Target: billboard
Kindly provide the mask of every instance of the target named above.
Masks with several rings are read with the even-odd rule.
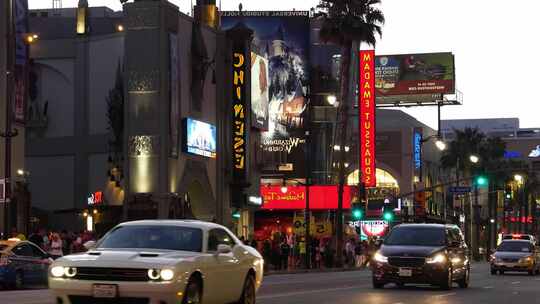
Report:
[[[376,187],[375,150],[376,141],[375,138],[375,76],[375,50],[367,50],[365,51],[360,51],[359,58],[360,69],[359,100],[359,117],[360,139],[361,181],[367,187]]]
[[[454,58],[453,53],[428,53],[426,54],[414,54],[388,55],[376,56],[375,66],[377,103],[392,102],[400,98],[405,99],[413,99],[418,97],[418,101],[427,100],[434,98],[440,98],[445,94],[455,94],[455,81]]]
[[[376,237],[379,238],[384,237],[389,230],[390,226],[387,221],[379,220],[367,220],[365,221],[360,221],[350,222],[349,225],[350,226],[357,229],[360,233],[361,240],[367,240],[370,238]]]
[[[281,186],[261,186],[260,191],[263,198],[263,209],[293,210],[306,209],[306,186],[287,186],[287,191],[283,192]],[[336,210],[338,207],[338,187],[334,185],[326,185],[324,186],[310,186],[309,191],[310,209],[317,210]],[[343,209],[350,209],[352,196],[351,187],[345,185],[344,189],[343,200]]]
[[[254,38],[252,44],[256,62],[252,63],[251,90],[251,100],[252,117],[256,117],[253,124],[263,128],[267,123],[267,131],[262,133],[262,146],[264,163],[272,166],[266,171],[279,171],[278,167],[283,164],[292,164],[292,170],[286,172],[290,175],[299,177],[304,175],[305,147],[305,119],[307,115],[308,101],[307,97],[309,62],[308,64],[309,44],[309,11],[269,11],[249,12],[227,11],[222,13],[222,30],[228,30],[240,22],[254,31]],[[268,118],[264,119],[265,112],[268,111]]]
[[[216,126],[200,121],[189,118],[185,118],[183,124],[184,124],[183,149],[184,152],[211,158],[216,158]]]
[[[251,119],[253,127],[263,130],[268,130],[268,115],[269,93],[269,66],[268,53],[266,52],[262,55],[252,51],[251,56]]]

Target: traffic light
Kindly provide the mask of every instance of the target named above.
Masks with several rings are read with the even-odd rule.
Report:
[[[351,208],[351,212],[353,220],[358,221],[363,219],[365,215],[365,211],[361,203],[353,203]]]
[[[477,186],[487,186],[489,182],[487,177],[482,175],[476,177],[475,182]]]
[[[505,194],[505,200],[511,200],[513,195],[512,190],[510,187],[506,187]]]
[[[394,218],[394,212],[391,206],[385,206],[383,210],[383,220],[391,222]]]
[[[241,216],[241,214],[239,210],[236,210],[232,213],[232,217],[236,219],[239,219]]]

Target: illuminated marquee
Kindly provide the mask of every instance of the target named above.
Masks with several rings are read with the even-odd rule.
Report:
[[[235,52],[233,54],[233,114],[233,151],[234,163],[233,161],[234,171],[238,177],[242,177],[245,175],[246,161],[246,127],[245,90],[245,78],[246,58],[243,53]]]
[[[359,113],[360,143],[361,147],[360,151],[361,169],[361,181],[368,187],[376,187],[375,150],[375,74],[374,67],[375,53],[373,49],[366,51],[360,51],[360,83],[359,106]]]

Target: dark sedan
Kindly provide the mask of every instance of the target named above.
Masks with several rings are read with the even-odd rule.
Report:
[[[27,241],[22,241],[15,239],[11,239],[7,241],[0,241],[0,285],[5,288],[18,289],[26,287],[47,286],[48,272],[48,268],[52,261],[48,254],[32,243]]]
[[[372,266],[373,288],[383,288],[386,283],[394,283],[400,286],[407,284],[424,284],[437,285],[444,289],[450,289],[455,281],[462,288],[468,287],[470,275],[470,265],[468,257],[468,250],[460,230],[457,226],[437,224],[404,224],[394,227],[383,243],[380,249],[374,256]]]

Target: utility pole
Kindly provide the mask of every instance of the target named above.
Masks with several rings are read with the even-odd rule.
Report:
[[[12,130],[12,117],[13,113],[12,108],[12,103],[14,90],[15,64],[15,45],[13,0],[9,0],[6,4],[6,30],[7,30],[5,43],[6,47],[6,78],[6,91],[5,126],[4,131],[0,133],[0,137],[3,137],[5,141],[4,176],[5,180],[5,191],[4,214],[4,236],[7,237],[9,232],[9,209],[11,202],[11,139],[19,134],[16,129]]]

